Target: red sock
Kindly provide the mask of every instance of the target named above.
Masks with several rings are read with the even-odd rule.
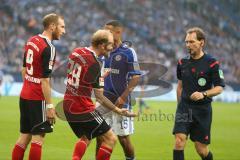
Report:
[[[40,142],[32,142],[31,145],[29,156],[29,160],[41,160],[42,145]]]
[[[72,160],[81,160],[81,159],[83,156],[85,152],[87,147],[87,143],[84,141],[80,139],[75,145],[74,152],[73,153]]]
[[[99,149],[98,151],[97,158],[95,159],[100,160],[110,160],[111,152],[112,154],[112,149],[111,149],[107,147],[102,145]]]
[[[12,152],[12,160],[23,160],[24,154],[26,147],[25,145],[17,144],[15,144],[15,145]]]

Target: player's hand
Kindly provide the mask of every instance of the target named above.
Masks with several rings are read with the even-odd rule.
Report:
[[[134,117],[138,116],[138,114],[131,112],[127,111],[129,110],[125,108],[118,109],[120,108],[115,108],[114,112],[115,112],[120,115],[128,117]]]
[[[102,77],[105,78],[111,73],[111,69],[109,68],[110,69],[105,69],[104,74],[103,73]]]
[[[202,92],[196,92],[192,93],[192,95],[190,97],[193,101],[197,101],[205,98],[204,97],[204,96]]]
[[[125,99],[120,96],[115,103],[115,104],[118,108],[122,108],[123,106],[126,102],[126,100],[123,100]]]
[[[47,120],[48,120],[50,124],[55,124],[56,120],[55,116],[56,118],[56,115],[55,108],[48,108],[46,111]]]

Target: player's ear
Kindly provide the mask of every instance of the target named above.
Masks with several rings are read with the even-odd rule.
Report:
[[[56,28],[57,27],[55,23],[51,23],[50,26],[49,26],[51,31],[54,31]]]
[[[103,43],[99,45],[100,49],[104,50],[105,48],[105,43]]]
[[[203,47],[205,43],[205,41],[204,40],[200,40],[200,45]]]

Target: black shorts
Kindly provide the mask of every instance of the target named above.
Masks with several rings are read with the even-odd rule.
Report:
[[[190,139],[195,142],[196,141],[197,141],[204,144],[210,144],[210,140],[211,136],[210,132],[211,130],[212,116],[212,108],[210,103],[209,103],[202,105],[195,105],[189,104],[183,101],[181,101],[178,105],[175,117],[175,122],[173,132],[173,134],[179,133],[183,133],[187,135],[187,136],[190,135]]]
[[[102,135],[108,131],[109,131],[111,127],[107,124],[103,117],[101,116],[99,112],[95,111],[92,112],[90,112],[83,115],[85,116],[79,115],[80,118],[79,117],[77,121],[77,117],[78,115],[74,114],[72,120],[69,120],[70,114],[65,112],[66,117],[71,128],[77,137],[80,138],[84,135],[90,140],[94,138]],[[84,121],[82,117],[84,117],[85,120]],[[76,120],[73,120],[74,119]]]
[[[31,134],[36,135],[34,134],[39,134],[52,132],[52,126],[46,120],[46,108],[45,101],[41,100],[27,100],[20,97],[20,102],[19,100],[20,108],[20,132],[22,133]]]

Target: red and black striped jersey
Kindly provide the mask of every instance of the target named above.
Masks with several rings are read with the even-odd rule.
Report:
[[[95,106],[92,101],[91,98],[93,88],[99,88],[101,87],[99,81],[100,81],[101,69],[100,64],[96,57],[95,53],[91,50],[89,48],[85,47],[86,48],[76,48],[69,56],[68,68],[67,75],[67,86],[66,91],[64,97],[64,110],[73,114],[78,114],[90,112],[94,110]]]
[[[35,100],[44,100],[44,97],[42,91],[40,78],[46,78],[50,77],[55,61],[56,53],[55,48],[50,40],[46,37],[40,34],[30,38],[27,42],[25,46],[25,50],[23,62],[23,67],[26,67],[26,72],[22,89],[21,94],[20,96],[24,99]]]

